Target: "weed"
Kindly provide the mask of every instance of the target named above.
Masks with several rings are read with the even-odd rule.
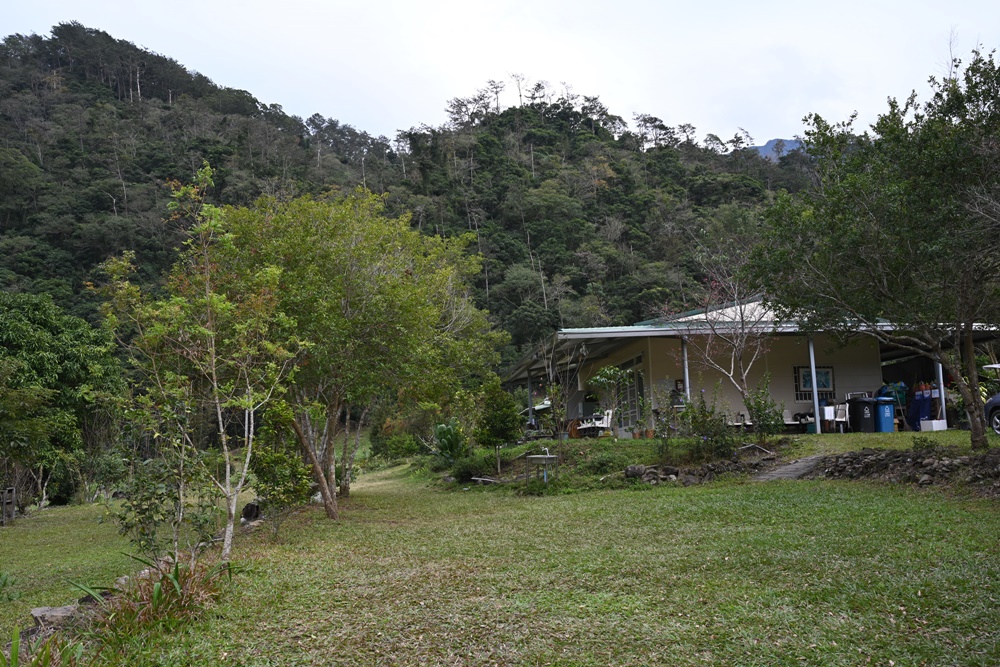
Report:
[[[20,642],[20,633],[16,628],[12,635],[9,660],[0,650],[0,667],[16,667],[25,664],[31,667],[82,667],[95,664],[99,654],[87,655],[83,643],[68,641],[57,633],[48,636],[35,645],[22,652]]]
[[[100,603],[91,628],[84,634],[103,649],[120,654],[128,648],[136,637],[145,635],[152,631],[169,631],[176,630],[199,616],[207,606],[219,598],[224,580],[231,578],[234,567],[229,563],[219,563],[210,567],[197,560],[193,565],[165,559],[156,563],[133,555],[136,561],[146,565],[144,573],[132,578],[124,588],[106,599],[99,590],[80,584],[75,585]]]
[[[19,598],[20,594],[15,588],[16,580],[7,572],[0,571],[0,602],[8,602],[13,601]]]

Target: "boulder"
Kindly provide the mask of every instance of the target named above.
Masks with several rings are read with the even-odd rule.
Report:
[[[640,465],[629,465],[625,470],[625,478],[642,478],[646,471],[646,466]]]
[[[32,609],[30,613],[34,620],[37,627],[44,628],[60,628],[68,626],[77,615],[78,605],[74,604],[60,607],[41,607]]]

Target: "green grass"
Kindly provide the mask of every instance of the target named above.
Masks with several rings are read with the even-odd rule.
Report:
[[[223,664],[256,665],[702,665],[885,665],[1000,664],[1000,505],[931,490],[854,482],[778,482],[763,484],[734,480],[685,488],[648,486],[539,497],[496,492],[490,487],[449,490],[400,466],[359,478],[339,523],[327,521],[318,507],[305,508],[286,522],[276,543],[265,530],[239,538],[234,556],[248,568],[203,619],[178,632],[138,638],[117,664],[160,665]],[[30,622],[26,612],[31,606],[63,604],[79,596],[66,579],[101,585],[134,568],[112,526],[97,524],[97,507],[49,509],[0,532],[0,567],[18,579],[19,600],[0,603],[0,634]],[[911,434],[800,436],[785,454],[789,459],[817,451],[845,451],[871,446],[912,447]],[[566,456],[594,473],[624,450],[626,458],[654,455],[655,442],[560,442]],[[934,433],[937,442],[967,447],[967,434]]]
[[[136,563],[122,553],[130,551],[130,544],[118,534],[112,523],[99,523],[103,508],[97,505],[52,508],[35,512],[0,529],[0,572],[7,572],[15,580],[11,592],[17,599],[0,601],[0,643],[8,641],[13,628],[33,625],[29,613],[31,608],[42,606],[59,606],[72,603],[83,594],[70,583],[74,581],[94,585],[113,585],[115,579],[134,570]]]
[[[908,449],[914,446],[914,438],[923,438],[931,440],[942,446],[952,446],[965,453],[970,453],[970,436],[968,431],[953,430],[929,432],[855,433],[807,434],[792,436],[793,447],[783,453],[787,455],[804,456],[816,454],[837,454],[869,448],[896,449]],[[1000,447],[1000,438],[990,433],[989,438],[990,447]]]
[[[155,637],[128,660],[142,664],[343,665],[399,664],[468,665],[679,665],[712,664],[773,665],[939,664],[992,665],[1000,661],[997,628],[1000,623],[1000,513],[993,502],[960,500],[907,488],[828,482],[711,485],[529,497],[472,490],[441,493],[395,469],[361,479],[340,523],[330,523],[313,507],[290,520],[280,543],[270,543],[262,533],[240,542],[239,555],[250,567],[209,617],[179,634]]]

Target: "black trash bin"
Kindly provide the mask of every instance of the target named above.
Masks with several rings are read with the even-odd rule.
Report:
[[[851,431],[856,432],[864,432],[868,433],[875,432],[876,420],[876,399],[865,397],[856,397],[848,400],[849,419]]]

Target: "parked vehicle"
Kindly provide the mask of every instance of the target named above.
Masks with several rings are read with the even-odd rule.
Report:
[[[997,435],[1000,435],[1000,394],[997,394],[988,399],[985,405],[984,415],[986,415],[988,424]],[[992,364],[984,366],[984,369],[989,369],[996,370],[1000,375],[1000,364]]]
[[[1000,435],[1000,394],[996,394],[989,399],[985,406],[985,414],[987,415],[988,423],[995,434]]]

